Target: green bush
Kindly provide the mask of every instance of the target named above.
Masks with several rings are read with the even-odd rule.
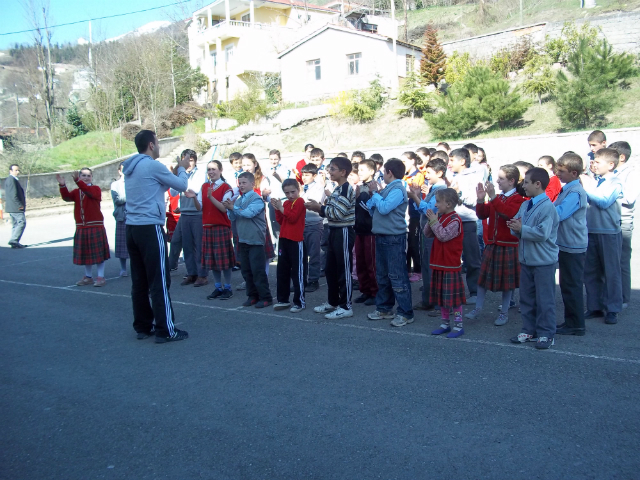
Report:
[[[400,89],[398,99],[402,106],[397,112],[403,116],[410,116],[413,118],[416,116],[422,117],[424,113],[431,108],[431,95],[425,91],[424,87],[420,83],[419,77],[413,72],[406,77],[405,81]]]
[[[437,104],[440,111],[432,115],[425,115],[424,117],[431,130],[435,138],[445,139],[454,138],[460,138],[477,124],[477,119],[472,113],[476,107],[474,100],[466,96],[461,90],[460,84],[456,84],[449,88],[446,95],[437,95]]]
[[[538,55],[534,50],[533,45],[528,37],[524,37],[510,47],[501,49],[492,56],[489,61],[489,67],[491,71],[500,75],[506,78],[510,72],[516,72],[524,67],[528,61]]]
[[[342,92],[336,97],[330,101],[332,108],[332,113],[344,118],[361,123],[367,122],[374,119],[377,111],[381,109],[386,100],[386,95],[385,90],[378,79],[370,82],[370,87],[363,90],[355,90],[347,92]]]
[[[542,95],[554,93],[556,86],[555,76],[551,68],[551,63],[549,57],[539,55],[532,58],[525,66],[524,70],[526,78],[522,85],[523,91],[527,94],[537,97],[540,105],[542,104]]]
[[[450,85],[463,80],[469,70],[472,66],[469,53],[459,54],[456,50],[447,59],[445,73],[445,81]]]
[[[215,107],[215,114],[219,117],[236,119],[240,125],[244,124],[264,118],[274,113],[275,109],[263,96],[262,91],[254,87],[250,88],[239,94],[229,102],[220,102]]]
[[[578,29],[574,22],[566,21],[563,26],[560,37],[551,40],[548,36],[545,38],[544,51],[550,58],[553,63],[560,63],[564,65],[568,63],[569,56],[576,51],[581,41],[585,40],[589,46],[594,46],[596,42],[599,30],[595,27],[590,27],[590,23],[586,22]]]

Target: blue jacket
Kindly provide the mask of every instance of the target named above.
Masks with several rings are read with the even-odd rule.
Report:
[[[236,222],[239,242],[251,245],[265,245],[266,231],[265,203],[261,196],[254,191],[250,191],[236,199],[233,210],[228,211],[228,215],[231,220]]]
[[[547,196],[543,193],[523,203],[514,219],[522,219],[522,229],[519,233],[511,230],[512,234],[520,239],[519,246],[519,263],[529,266],[545,266],[557,263],[559,249],[556,243],[559,218],[555,208]]]

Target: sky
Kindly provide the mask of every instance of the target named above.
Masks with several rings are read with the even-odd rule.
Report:
[[[179,0],[73,0],[49,0],[50,24],[54,25],[146,9],[178,2]],[[212,2],[214,0],[182,0],[182,5],[92,22],[92,36],[94,42],[124,34],[152,21],[165,20],[172,21],[189,17],[193,11]],[[24,0],[0,0],[0,49],[10,48],[16,43],[31,43],[31,33],[1,35],[8,33],[32,28],[25,15]],[[89,39],[89,23],[82,23],[76,25],[61,27],[53,29],[52,41],[55,43],[76,42],[79,37]]]

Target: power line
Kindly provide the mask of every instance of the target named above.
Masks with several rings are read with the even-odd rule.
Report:
[[[193,0],[185,0],[165,5],[132,12],[111,15],[109,16],[100,17],[83,20],[50,26],[51,29],[61,27],[78,24],[89,22],[91,21],[107,19],[129,15],[134,14],[146,12],[159,9],[177,5],[181,4],[188,3]],[[0,33],[0,36],[11,35],[15,34],[26,33],[38,30],[38,28],[31,29],[20,31],[4,33]]]

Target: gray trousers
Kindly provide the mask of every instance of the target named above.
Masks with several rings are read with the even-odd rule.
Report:
[[[605,310],[609,312],[617,313],[621,311],[623,302],[621,269],[622,233],[612,234],[595,234],[589,233],[587,253],[584,272],[584,280],[587,297],[587,309],[592,311]]]
[[[556,332],[555,283],[556,264],[541,266],[528,266],[521,263],[520,292],[520,299],[521,315],[523,323],[522,333],[530,334],[536,337],[545,337],[553,338]],[[473,239],[477,243],[477,237]]]
[[[304,244],[308,257],[308,274],[307,283],[316,282],[319,280],[322,263],[321,246],[323,234],[323,222],[318,222],[309,225],[305,225],[304,234]]]
[[[632,240],[633,226],[623,225],[622,228],[622,240],[621,263],[622,285],[623,303],[629,303],[631,294],[631,266],[632,246],[631,244]]]
[[[478,242],[476,221],[470,221],[468,222],[462,222],[464,235],[463,240],[463,245],[464,267],[466,271],[466,281],[470,296],[477,296],[478,282],[481,264],[480,249]]]
[[[202,234],[203,232],[202,215],[187,215],[183,213],[180,218],[182,241],[182,245],[187,273],[188,275],[192,276],[196,275],[202,277],[208,277],[208,271],[202,266],[201,261]]]
[[[12,229],[9,244],[19,243],[25,229],[26,225],[26,220],[25,213],[9,213],[12,221]]]
[[[171,269],[177,268],[180,255],[182,251],[181,216],[177,223],[174,231],[172,237],[170,244],[169,265]]]

